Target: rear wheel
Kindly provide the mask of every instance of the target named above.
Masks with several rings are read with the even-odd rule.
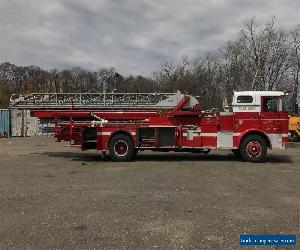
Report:
[[[243,160],[250,162],[260,162],[264,161],[267,153],[267,144],[265,140],[265,139],[258,135],[247,135],[242,141],[240,145],[240,153]]]
[[[109,146],[109,153],[113,161],[130,161],[134,157],[135,151],[134,144],[132,140],[128,135],[124,134],[119,134],[114,136],[110,139]]]

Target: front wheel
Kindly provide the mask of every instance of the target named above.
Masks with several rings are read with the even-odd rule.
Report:
[[[265,140],[265,139],[258,135],[247,135],[242,141],[240,145],[240,153],[243,160],[250,162],[260,162],[264,161],[267,153],[267,144]]]
[[[130,161],[134,157],[135,151],[134,144],[132,140],[128,135],[124,134],[119,134],[114,136],[110,139],[109,146],[109,153],[113,161]]]

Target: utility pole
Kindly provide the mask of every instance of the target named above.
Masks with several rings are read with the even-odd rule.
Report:
[[[116,72],[114,76],[114,87],[113,92],[116,92],[117,88],[117,78],[121,77],[120,76],[120,74]]]

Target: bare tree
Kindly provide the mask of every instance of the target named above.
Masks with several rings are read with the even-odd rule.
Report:
[[[220,87],[219,80],[219,64],[217,63],[217,59],[209,56],[204,59],[197,58],[191,59],[185,56],[177,64],[171,63],[166,63],[161,66],[161,69],[154,74],[154,79],[160,91],[169,92],[175,92],[178,90],[184,93],[191,93],[195,95],[198,95],[204,107],[209,107],[210,105],[221,106],[221,101],[219,87]]]
[[[291,34],[292,41],[291,54],[291,69],[290,69],[292,85],[291,90],[292,95],[291,98],[291,109],[292,109],[297,112],[300,100],[299,86],[300,82],[299,83],[300,69],[300,24]]]
[[[115,80],[115,74],[116,72],[114,67],[110,67],[108,68],[101,68],[98,72],[97,78],[98,82],[98,84],[100,84],[102,88],[103,92],[109,92],[114,90]]]
[[[275,26],[275,17],[272,17],[264,26],[259,26],[254,18],[249,19],[245,22],[241,32],[241,39],[243,40],[244,48],[244,54],[248,56],[250,60],[249,63],[253,70],[252,90],[268,90],[279,89],[287,83],[287,71],[289,67],[290,42],[285,31],[280,28]]]

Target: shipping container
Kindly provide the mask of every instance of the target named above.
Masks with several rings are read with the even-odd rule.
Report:
[[[14,136],[19,136],[23,137],[30,136],[37,136],[38,134],[38,118],[30,116],[30,110],[11,109],[11,135]]]
[[[8,136],[10,136],[11,132],[10,134],[10,113],[8,109],[0,109],[0,134],[4,135],[4,133]]]
[[[33,137],[33,136],[37,137],[41,136],[48,137],[52,137],[54,134],[54,119],[45,119],[47,118],[40,119],[35,117],[31,117],[30,114],[30,110],[12,109],[10,111],[10,117],[11,135],[13,136],[28,137]]]

